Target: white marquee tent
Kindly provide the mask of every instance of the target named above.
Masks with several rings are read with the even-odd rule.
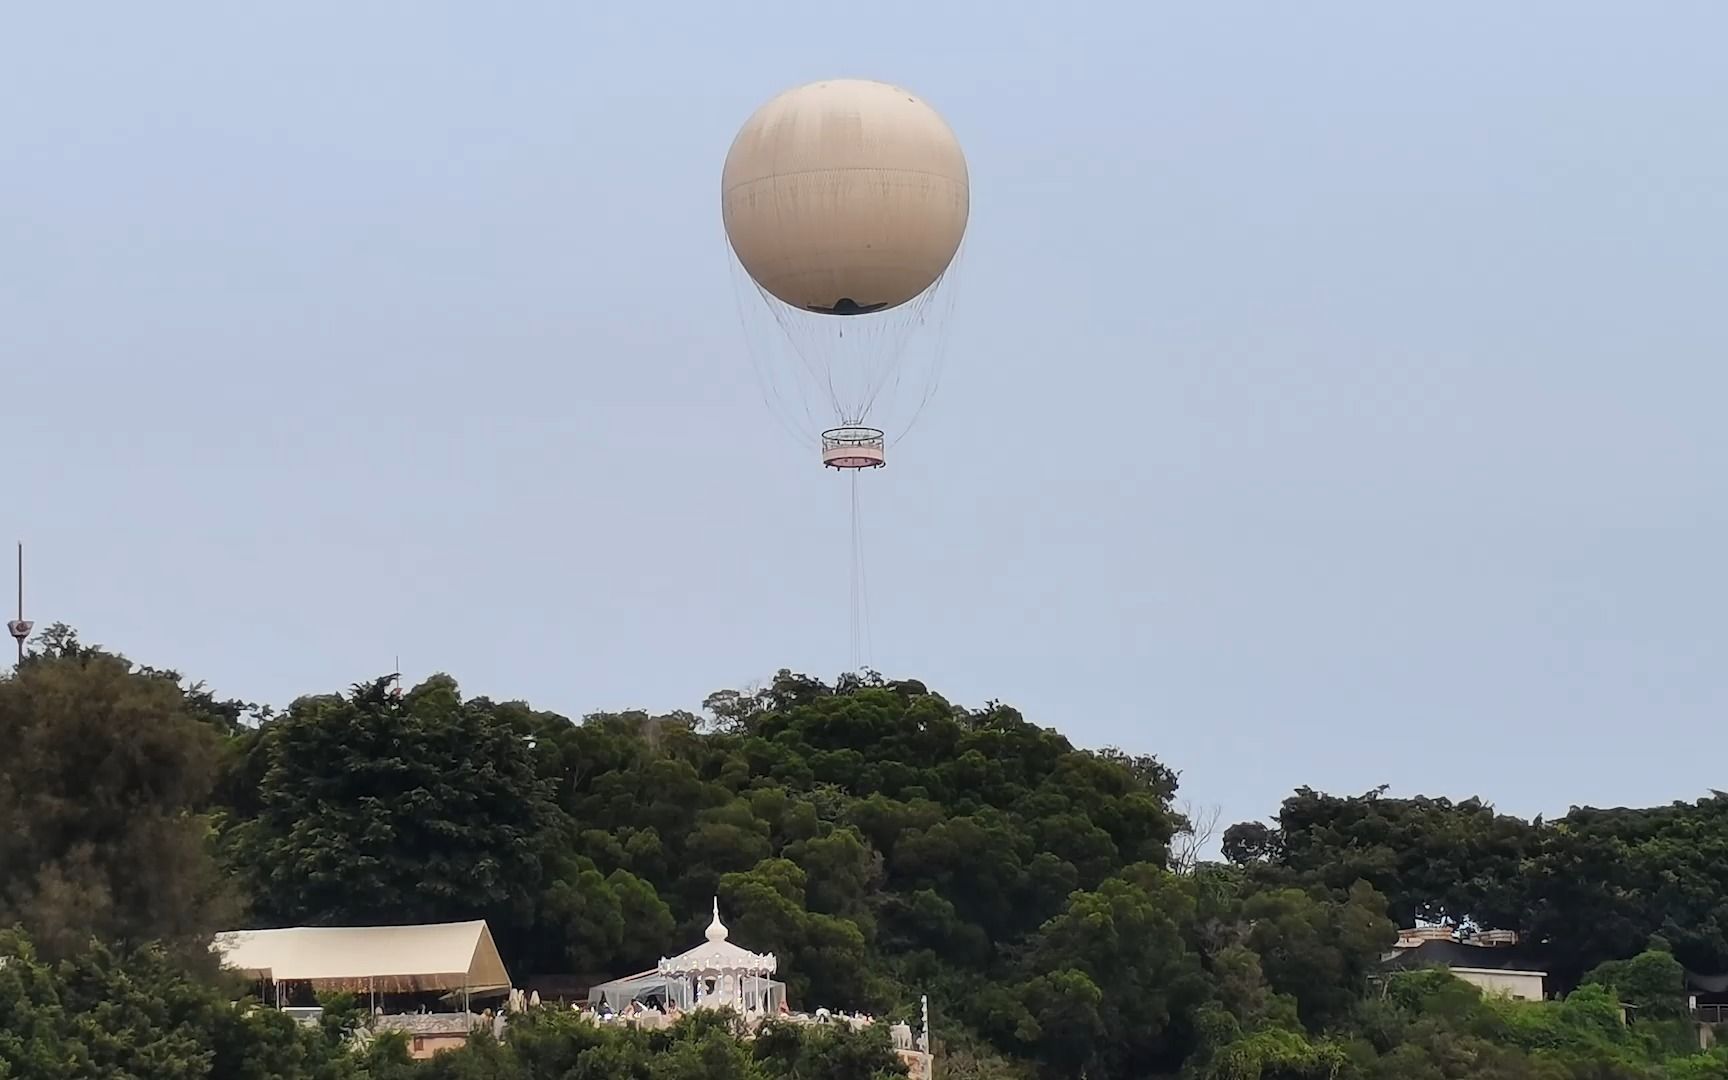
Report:
[[[274,983],[305,981],[318,990],[389,993],[456,991],[475,993],[510,989],[509,977],[485,920],[458,923],[363,927],[308,927],[231,931],[217,934],[212,946],[225,966]]]

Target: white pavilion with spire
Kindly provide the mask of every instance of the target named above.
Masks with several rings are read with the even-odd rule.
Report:
[[[729,930],[721,920],[716,896],[705,942],[676,956],[661,958],[655,969],[594,986],[589,993],[590,1006],[620,1010],[635,1002],[683,1011],[706,1008],[730,1008],[747,1018],[774,1015],[787,1010],[785,984],[774,979],[778,963],[773,953],[755,953],[729,941]]]
[[[659,1027],[671,1021],[673,1014],[692,1010],[731,1008],[745,1019],[750,1030],[769,1017],[782,1016],[794,1023],[870,1025],[873,1018],[832,1013],[822,1007],[809,1014],[790,1012],[785,984],[774,979],[778,961],[772,953],[754,953],[729,941],[729,931],[721,920],[716,897],[704,943],[676,956],[661,959],[654,969],[594,986],[589,991],[588,1003],[602,1021],[613,1019],[640,1026]],[[917,1035],[907,1022],[891,1025],[889,1035],[892,1046],[913,1080],[931,1080],[933,1060],[928,997],[921,1001],[921,1025]]]

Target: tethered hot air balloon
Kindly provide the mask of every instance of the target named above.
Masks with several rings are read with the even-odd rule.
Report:
[[[812,83],[784,92],[760,107],[744,124],[727,154],[722,177],[722,213],[730,246],[776,324],[784,348],[756,355],[769,404],[792,432],[817,445],[824,465],[853,475],[854,653],[862,593],[855,481],[858,471],[884,466],[888,444],[906,433],[936,388],[941,356],[940,340],[915,349],[917,332],[937,317],[936,298],[961,246],[970,209],[968,168],[955,134],[936,111],[911,92],[882,82],[846,79]]]

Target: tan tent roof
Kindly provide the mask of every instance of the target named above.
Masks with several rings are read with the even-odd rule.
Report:
[[[308,981],[319,989],[392,992],[461,990],[480,991],[509,988],[510,979],[484,920],[457,923],[366,927],[300,927],[218,933],[212,947],[221,955],[224,965],[256,977],[281,981]]]

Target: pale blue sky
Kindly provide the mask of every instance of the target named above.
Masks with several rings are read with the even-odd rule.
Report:
[[[706,693],[792,668],[833,676],[848,659],[845,489],[775,428],[752,381],[718,217],[719,164],[739,123],[776,90],[832,74],[880,78],[912,87],[945,113],[972,163],[973,215],[942,393],[886,472],[865,478],[875,666],[974,705],[997,696],[1079,741],[1156,752],[1229,821],[1269,813],[1294,785],[1487,796],[1518,813],[1697,796],[1725,782],[1718,742],[1728,710],[1727,205],[1728,9],[1718,3],[1237,4],[751,3],[8,4],[0,15],[0,413],[9,450],[1,535],[27,542],[33,617],[276,704],[388,670],[451,670],[467,689],[562,710],[695,707]]]

